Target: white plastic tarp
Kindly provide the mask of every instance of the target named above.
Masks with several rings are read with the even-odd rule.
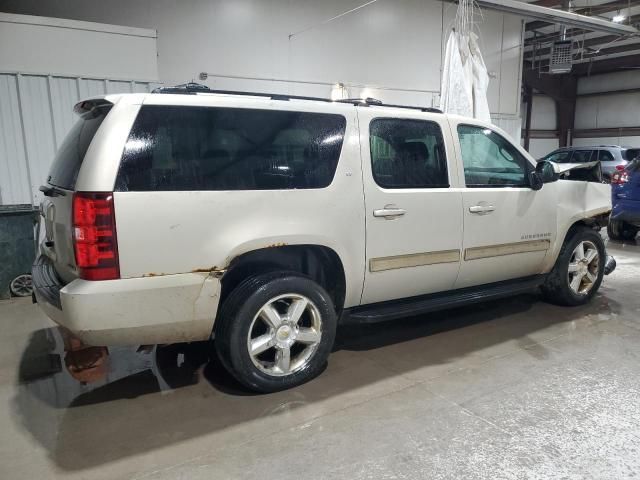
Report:
[[[477,41],[477,36],[473,33],[462,35],[454,30],[450,34],[447,42],[444,63],[441,88],[441,103],[440,107],[444,112],[476,118],[487,122],[491,121],[486,93],[488,88],[489,78]]]

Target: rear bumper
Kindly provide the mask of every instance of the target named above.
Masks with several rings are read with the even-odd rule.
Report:
[[[47,278],[44,272],[53,273],[45,260],[38,259],[33,268],[33,281],[36,300],[44,312],[54,321],[72,332],[88,345],[128,345],[173,343],[208,339],[211,334],[220,296],[220,280],[203,273],[193,273],[102,281],[89,281],[77,279],[63,286],[55,276]]]

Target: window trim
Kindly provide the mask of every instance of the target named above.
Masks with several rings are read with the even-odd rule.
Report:
[[[448,189],[451,188],[451,183],[449,157],[447,151],[446,141],[444,137],[444,133],[442,125],[437,121],[430,119],[403,117],[385,116],[370,118],[367,132],[369,149],[369,163],[371,170],[371,177],[376,185],[381,189],[387,191],[420,190]],[[371,128],[374,123],[381,120],[404,121],[411,121],[428,123],[432,123],[438,128],[444,149],[444,161],[447,183],[425,186],[390,187],[381,185],[375,175],[373,163],[373,157],[371,149],[371,143],[372,135]]]
[[[458,144],[460,148],[460,158],[462,170],[462,179],[464,182],[464,188],[524,188],[531,189],[531,185],[529,181],[529,173],[534,170],[534,168],[530,161],[520,152],[514,144],[492,128],[483,125],[464,123],[458,123],[456,126],[456,133]],[[515,148],[517,153],[525,160],[525,184],[467,184],[466,179],[466,175],[464,161],[462,153],[462,146],[460,140],[459,126],[489,130],[490,131]]]

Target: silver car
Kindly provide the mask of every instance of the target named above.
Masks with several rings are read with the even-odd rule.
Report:
[[[576,147],[566,147],[555,150],[539,160],[551,161],[557,163],[581,163],[600,160],[604,179],[609,182],[611,177],[618,167],[622,168],[637,156],[639,150],[635,148],[612,145],[598,145],[598,146]]]

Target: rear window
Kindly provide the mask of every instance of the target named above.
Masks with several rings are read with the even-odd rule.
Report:
[[[628,148],[630,149],[625,149],[621,150],[621,152],[623,159],[628,161],[632,161],[637,158],[640,158],[640,149],[636,148]]]
[[[116,184],[116,190],[123,191],[192,190],[254,190],[277,189],[312,189],[326,187],[332,182],[338,163],[347,121],[342,115],[331,114],[267,110],[201,107],[143,106],[135,122],[126,145]]]
[[[626,170],[632,172],[640,172],[640,158],[636,158],[632,161],[626,166]]]
[[[47,179],[49,184],[62,188],[70,190],[74,189],[77,177],[85,155],[94,136],[111,108],[111,105],[102,105],[82,114],[65,138],[55,157]]]

